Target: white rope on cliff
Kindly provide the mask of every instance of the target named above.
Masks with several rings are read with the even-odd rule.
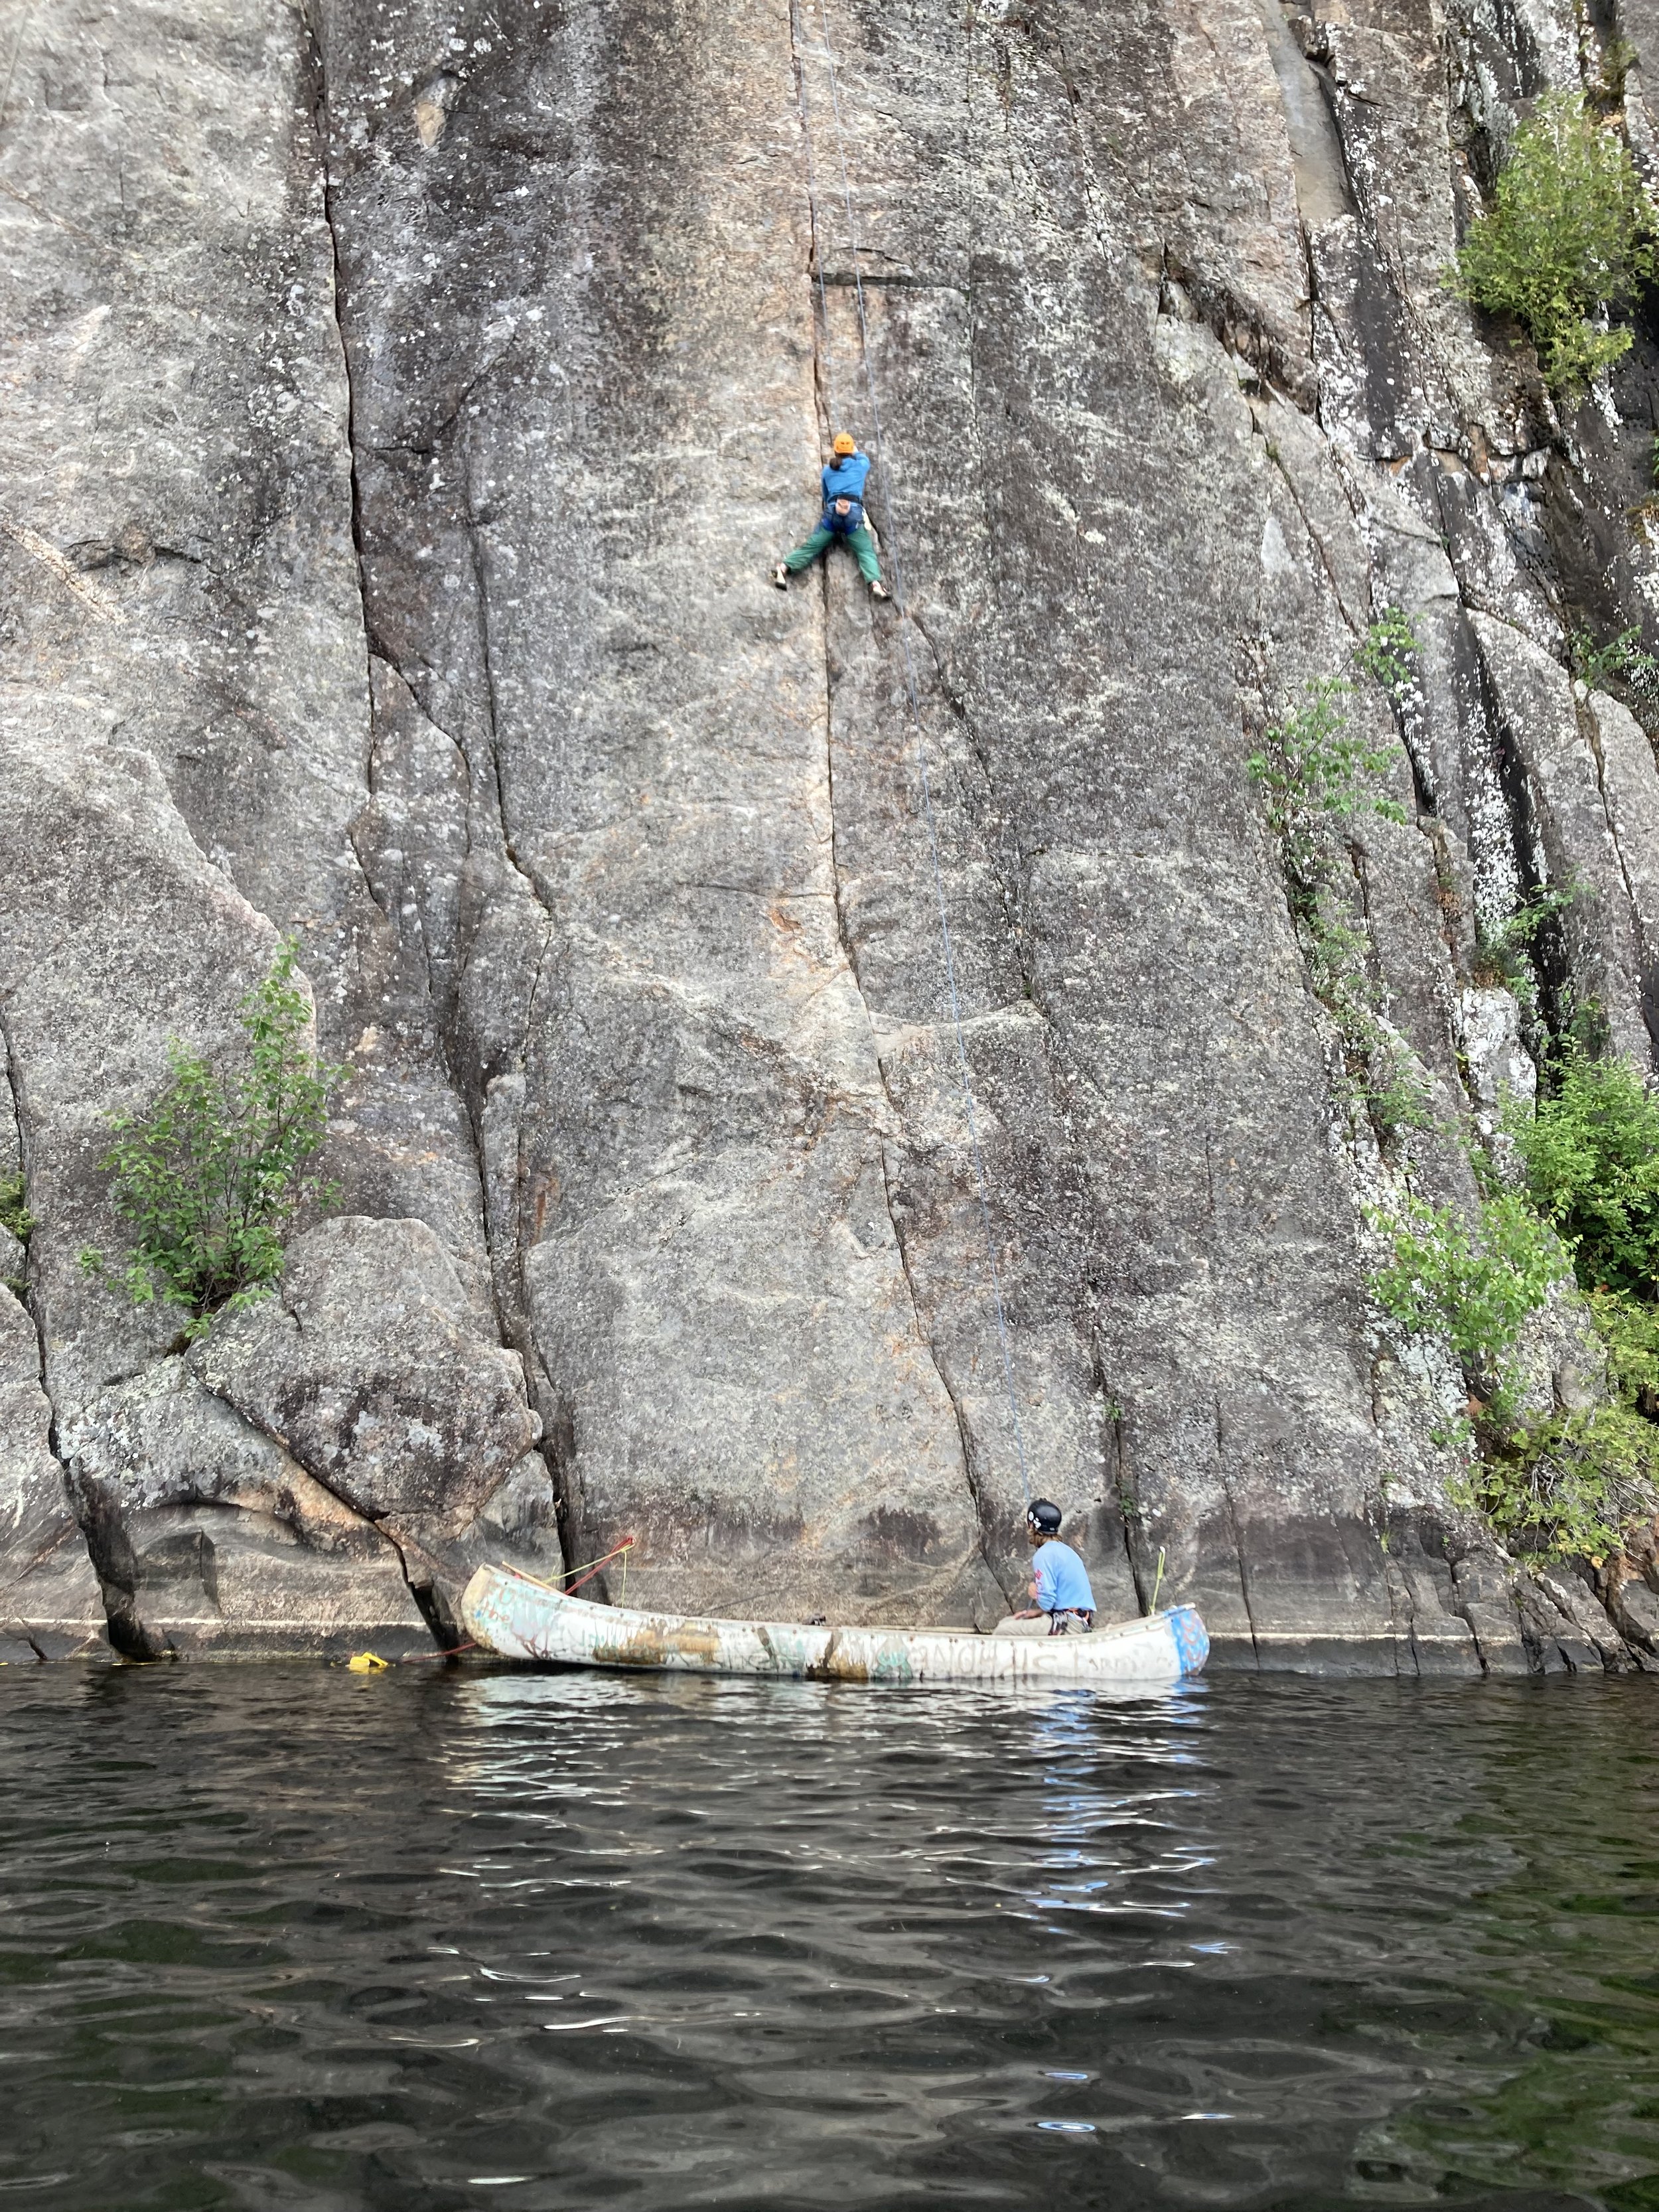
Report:
[[[1032,1499],[1027,1458],[1014,1382],[1009,1335],[996,1255],[988,1181],[979,1132],[957,981],[915,663],[909,637],[900,539],[890,474],[884,459],[881,417],[872,362],[859,240],[853,202],[836,63],[830,35],[826,0],[818,0],[823,59],[826,67],[854,277],[863,374],[872,416],[872,459],[882,481],[893,588],[934,887],[949,1011],[955,1035],[959,1082],[975,1172],[1004,1380],[1024,1498]],[[836,410],[833,354],[811,122],[804,67],[799,76],[800,102],[819,298],[824,328],[824,357],[832,425]],[[798,0],[790,0],[792,17],[799,27]]]

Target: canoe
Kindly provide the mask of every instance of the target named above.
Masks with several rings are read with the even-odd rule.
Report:
[[[812,1626],[690,1617],[599,1604],[567,1595],[513,1568],[485,1565],[475,1571],[462,1596],[466,1633],[479,1647],[506,1658],[608,1668],[670,1670],[877,1683],[912,1684],[975,1682],[996,1686],[1103,1683],[1167,1685],[1200,1670],[1209,1650],[1208,1638],[1196,1610],[1185,1605],[1077,1636],[1031,1638],[943,1630]]]

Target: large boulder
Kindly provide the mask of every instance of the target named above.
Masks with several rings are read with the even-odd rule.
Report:
[[[542,1425],[528,1403],[520,1357],[477,1334],[465,1290],[434,1233],[422,1222],[345,1216],[331,1219],[295,1239],[276,1295],[224,1316],[188,1356],[191,1371],[349,1513],[394,1545],[416,1599],[441,1637],[458,1635],[457,1598],[474,1565],[509,1550],[553,1567],[559,1564],[555,1499],[537,1447]],[[489,1506],[511,1485],[508,1504],[492,1516]]]
[[[386,1656],[432,1648],[427,1619],[410,1589],[398,1547],[373,1522],[315,1481],[281,1446],[204,1385],[183,1355],[171,1354],[116,1385],[60,1430],[71,1496],[102,1590],[112,1643],[128,1657],[248,1656],[284,1651],[332,1657],[367,1646]]]

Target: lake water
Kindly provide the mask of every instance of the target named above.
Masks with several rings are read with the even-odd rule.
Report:
[[[1659,2208],[1659,1693],[1645,1680],[1428,1687],[1223,1679],[1145,1701],[453,1670],[427,1664],[369,1677],[290,1666],[0,1670],[0,2205],[90,2212],[435,2212],[755,2208],[857,2212],[912,2206],[1058,2208],[1438,2206]]]

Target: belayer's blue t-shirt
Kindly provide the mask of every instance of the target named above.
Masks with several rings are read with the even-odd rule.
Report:
[[[860,451],[825,465],[822,473],[823,495],[826,503],[842,498],[861,500],[871,463],[869,457]]]
[[[1051,1539],[1033,1554],[1038,1609],[1046,1613],[1065,1611],[1095,1611],[1095,1601],[1084,1565],[1079,1554],[1064,1542]]]

